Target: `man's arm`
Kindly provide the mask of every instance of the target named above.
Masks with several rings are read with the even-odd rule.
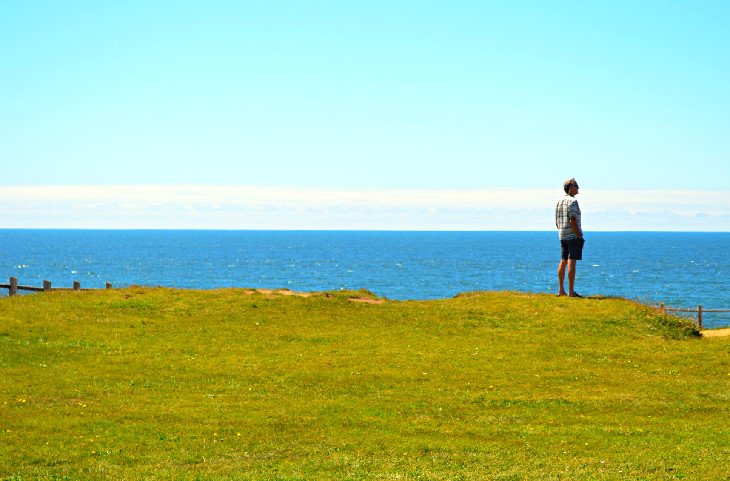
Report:
[[[576,218],[572,217],[571,216],[569,220],[572,229],[575,234],[580,238],[584,237],[577,223]]]

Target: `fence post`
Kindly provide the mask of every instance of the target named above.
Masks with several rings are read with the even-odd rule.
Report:
[[[702,305],[698,305],[698,326],[701,330],[703,328],[702,311]]]
[[[80,282],[78,281],[74,281],[73,284],[73,290],[75,291],[79,291],[80,289]]]
[[[52,287],[51,286],[51,281],[44,280],[43,283],[43,290],[46,291],[51,291]]]
[[[106,289],[112,289],[112,283],[108,282],[107,281],[105,285]]]
[[[10,277],[9,282],[10,285],[9,290],[9,296],[13,296],[17,294],[18,288],[18,279],[15,277]]]

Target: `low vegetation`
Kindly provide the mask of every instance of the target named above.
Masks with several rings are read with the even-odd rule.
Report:
[[[517,293],[468,293],[453,299],[430,301],[351,302],[374,298],[369,292],[320,293],[307,297],[231,289],[211,291],[133,288],[98,292],[55,292],[0,299],[0,480],[390,480],[576,480],[730,479],[730,338],[703,339],[690,323],[622,299],[573,299]]]

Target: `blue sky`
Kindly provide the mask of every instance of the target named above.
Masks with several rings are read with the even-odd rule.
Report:
[[[0,2],[0,155],[3,167],[0,190],[20,187],[47,201],[48,186],[84,186],[90,193],[111,185],[123,203],[133,186],[195,186],[209,195],[190,208],[204,216],[220,186],[235,186],[231,192],[291,192],[292,208],[310,203],[323,192],[349,192],[362,201],[351,208],[391,215],[401,194],[425,199],[424,193],[451,193],[442,205],[425,200],[420,209],[445,209],[465,192],[474,192],[486,205],[459,204],[460,228],[512,228],[487,213],[494,206],[508,207],[516,195],[537,199],[546,188],[559,195],[563,179],[575,176],[581,184],[584,211],[610,210],[611,196],[634,199],[633,221],[595,224],[596,229],[634,230],[649,212],[660,230],[730,230],[730,32],[730,1],[452,1],[448,2],[236,1],[11,1]],[[68,190],[55,189],[66,209],[47,218],[30,208],[0,226],[100,226],[100,221],[69,200]],[[233,208],[217,227],[256,228],[248,211]],[[166,227],[166,223],[119,211],[129,226]],[[386,189],[389,201],[377,205],[368,200]],[[692,216],[704,222],[678,225],[676,216]],[[524,223],[527,229],[551,228],[540,222]],[[318,209],[341,209],[336,198]],[[318,228],[326,225],[313,217],[304,227]],[[294,226],[284,215],[274,229]],[[346,228],[380,228],[366,221]],[[663,195],[671,205],[663,209],[655,201]],[[482,214],[467,216],[462,209],[481,209]],[[434,228],[426,221],[406,227]],[[702,194],[701,209],[691,197]],[[503,193],[493,198],[478,193]]]

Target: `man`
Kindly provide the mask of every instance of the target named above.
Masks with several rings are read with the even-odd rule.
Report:
[[[575,179],[572,178],[564,182],[565,197],[556,204],[555,218],[561,244],[561,259],[558,269],[559,291],[558,296],[581,297],[574,289],[576,270],[576,261],[581,260],[584,241],[581,226],[581,212],[575,196],[579,193],[579,187]],[[566,269],[568,276],[568,292],[565,291],[564,284]]]

